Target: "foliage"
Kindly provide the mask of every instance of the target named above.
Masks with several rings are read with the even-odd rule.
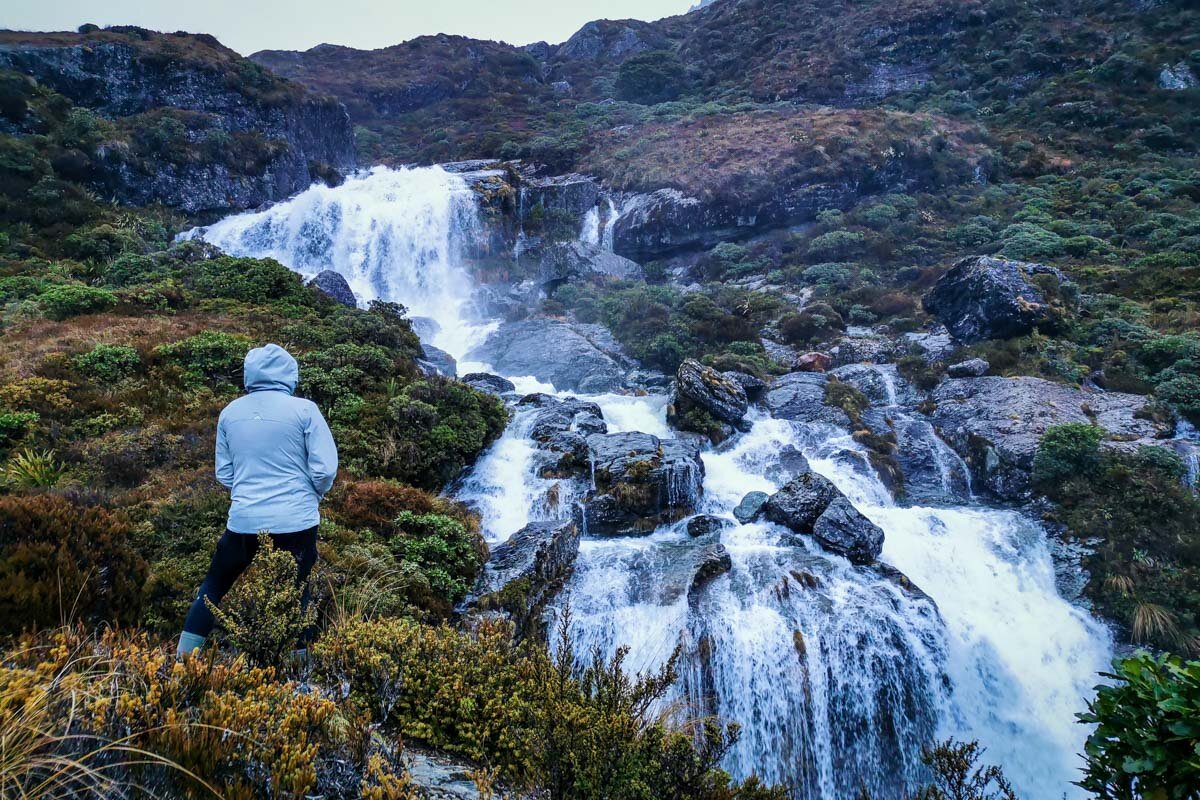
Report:
[[[391,543],[401,561],[415,567],[435,599],[449,605],[463,598],[473,584],[478,572],[487,558],[487,547],[477,531],[450,517],[437,513],[418,514],[406,510],[399,513],[394,522],[401,534]]]
[[[1069,423],[1049,428],[1043,435],[1034,458],[1033,475],[1035,483],[1045,487],[1051,487],[1080,473],[1093,471],[1099,463],[1100,443],[1104,436],[1104,429],[1085,423]]]
[[[0,478],[5,486],[11,489],[22,490],[49,488],[58,484],[65,474],[65,468],[57,459],[53,451],[37,451],[27,449],[10,457],[0,472]]]
[[[1016,800],[1016,796],[1000,768],[993,765],[979,767],[978,763],[985,750],[975,741],[965,743],[949,740],[923,750],[922,759],[934,774],[934,783],[917,793],[914,800]]]
[[[651,104],[664,102],[676,99],[686,90],[686,76],[683,65],[675,52],[661,50],[640,53],[621,62],[615,85],[620,99],[636,103]]]
[[[39,295],[38,300],[48,318],[62,320],[70,317],[109,310],[117,304],[117,298],[113,293],[103,289],[73,284],[65,284],[50,287]]]
[[[0,497],[0,624],[0,633],[16,633],[23,629],[57,625],[69,620],[109,621],[128,624],[137,619],[147,565],[132,543],[133,528],[125,515],[64,495],[47,493],[24,496]]]
[[[93,349],[74,358],[73,364],[80,373],[104,385],[114,384],[135,374],[140,366],[140,356],[135,348],[125,345],[117,345],[99,344]]]
[[[254,665],[280,668],[289,654],[302,640],[305,632],[313,628],[316,622],[316,606],[309,601],[307,586],[298,580],[297,564],[293,555],[284,550],[275,548],[269,535],[261,532],[258,536],[259,545],[253,563],[239,579],[219,607],[206,598],[214,618],[235,650],[245,655]]]
[[[1177,656],[1142,653],[1114,662],[1114,672],[1103,676],[1114,683],[1098,685],[1095,699],[1089,703],[1088,712],[1078,716],[1081,723],[1095,726],[1085,745],[1086,764],[1080,786],[1102,800],[1134,798],[1182,800],[1193,797],[1200,778],[1200,661],[1185,662]]]
[[[250,340],[244,336],[212,331],[204,331],[181,341],[163,345],[156,349],[155,355],[162,360],[179,368],[185,380],[196,386],[207,384],[219,387],[239,383],[244,358],[250,347]]]

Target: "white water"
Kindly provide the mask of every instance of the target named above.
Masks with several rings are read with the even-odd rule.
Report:
[[[943,496],[964,498],[962,506],[898,508],[846,431],[775,420],[755,411],[751,430],[703,456],[706,470],[700,511],[726,516],[748,490],[773,491],[790,477],[788,449],[797,449],[887,533],[882,559],[901,570],[934,601],[907,592],[875,570],[858,567],[775,525],[760,523],[731,527],[720,534],[734,569],[689,597],[695,547],[680,523],[664,526],[648,537],[611,539],[585,537],[568,591],[578,652],[630,645],[629,667],[646,670],[662,663],[679,644],[684,650],[677,698],[696,713],[712,713],[741,724],[744,732],[726,764],[739,777],[754,772],[792,786],[797,799],[843,800],[866,784],[878,800],[898,797],[924,780],[919,748],[937,738],[979,739],[988,749],[988,760],[1002,763],[1025,800],[1078,795],[1072,787],[1085,730],[1073,722],[1111,653],[1107,632],[1057,594],[1044,530],[1020,514],[975,506],[968,493],[950,491],[950,475],[963,468],[953,453],[936,441],[933,454]],[[316,187],[262,213],[238,215],[196,233],[236,254],[273,257],[307,275],[329,267],[345,275],[361,299],[393,300],[442,324],[440,346],[459,357],[489,328],[470,309],[471,285],[459,254],[478,229],[471,201],[458,177],[434,169],[374,170],[335,189]],[[587,481],[537,478],[535,449],[527,437],[531,410],[518,409],[510,426],[463,482],[460,497],[479,509],[488,541],[501,541],[532,520],[568,517],[588,489]],[[664,395],[587,397],[601,407],[610,431],[643,431],[669,439]],[[882,406],[899,418],[895,378],[884,369]],[[527,376],[510,376],[522,391],[555,391]],[[597,238],[608,239],[616,209],[608,217]],[[914,420],[917,439],[927,435]]]

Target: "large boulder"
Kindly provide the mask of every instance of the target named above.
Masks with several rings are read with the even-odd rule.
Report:
[[[1032,462],[1042,436],[1050,427],[1068,423],[1092,423],[1106,430],[1109,447],[1128,448],[1158,443],[1171,435],[1172,427],[1146,418],[1147,397],[1115,392],[1091,392],[1033,377],[991,377],[944,380],[930,395],[936,406],[931,419],[943,439],[959,454],[970,467],[976,488],[984,488],[1003,500],[1020,500],[1030,496]]]
[[[488,373],[470,373],[461,377],[460,381],[477,389],[498,396],[502,396],[515,390],[515,383],[501,376]]]
[[[518,633],[527,633],[537,628],[543,610],[562,586],[573,567],[579,549],[580,533],[574,521],[532,522],[492,549],[490,556],[478,578],[472,594],[465,603],[466,608],[501,612],[512,620]]]
[[[635,262],[595,245],[577,241],[567,241],[546,246],[542,250],[539,266],[538,281],[544,287],[553,287],[562,283],[594,276],[604,276],[629,280],[639,280],[643,277],[641,267]]]
[[[594,477],[595,487],[582,512],[587,533],[595,535],[631,535],[649,533],[659,524],[679,519],[691,513],[701,493],[704,468],[698,443],[684,440],[664,440],[647,433],[628,432],[612,434],[594,434],[587,437]]]
[[[812,535],[824,549],[846,557],[854,564],[870,564],[880,555],[884,539],[884,532],[861,513],[842,495],[833,500],[813,523]]]
[[[336,302],[348,307],[353,308],[357,306],[357,299],[344,276],[333,270],[322,270],[308,282],[309,286],[313,287]]]
[[[825,405],[825,392],[829,377],[826,373],[794,372],[779,377],[770,385],[763,402],[774,417],[804,423],[823,423],[845,428],[850,427],[850,421],[843,409]]]
[[[427,374],[435,374],[454,378],[457,374],[457,362],[449,353],[434,346],[422,343],[422,358],[418,360],[418,366]]]
[[[719,576],[729,572],[732,568],[732,559],[726,548],[720,542],[714,542],[703,546],[697,554],[697,566],[689,591],[690,595],[701,590]]]
[[[679,367],[676,376],[677,386],[676,413],[683,415],[691,407],[699,407],[718,420],[730,423],[739,423],[748,410],[748,399],[745,390],[740,382],[704,365],[693,359],[687,359]]]
[[[557,390],[587,393],[601,393],[613,391],[621,387],[627,371],[614,357],[593,343],[585,334],[566,322],[546,318],[502,323],[485,341],[467,354],[467,359],[488,364],[497,371],[507,375],[529,376],[554,385]]]
[[[763,506],[762,513],[767,519],[799,533],[811,534],[815,523],[834,500],[843,495],[831,481],[812,471],[796,476],[769,498]]]
[[[731,525],[727,519],[707,514],[702,514],[691,518],[687,521],[686,530],[689,536],[693,538],[698,538],[717,533]]]
[[[597,404],[575,398],[562,398],[539,393],[525,396],[517,404],[518,413],[529,414],[530,418],[524,422],[527,435],[538,450],[537,474],[543,478],[561,478],[582,477],[590,471],[591,454],[587,441],[589,435],[607,433],[607,425]]]
[[[986,256],[963,258],[941,277],[923,300],[924,309],[944,324],[955,339],[963,343],[973,343],[990,339],[1005,339],[1028,334],[1036,330],[1054,331],[1074,308],[1074,286],[1058,269],[1044,265]]]
[[[764,505],[770,497],[767,493],[759,491],[752,491],[745,495],[732,512],[735,518],[742,524],[747,524],[755,520],[760,514]]]

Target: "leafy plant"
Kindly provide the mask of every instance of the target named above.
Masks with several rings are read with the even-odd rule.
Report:
[[[47,317],[57,320],[109,310],[117,304],[117,298],[113,293],[107,290],[75,284],[63,284],[49,287],[37,298]]]
[[[1143,652],[1114,663],[1114,673],[1103,675],[1114,683],[1100,685],[1086,712],[1077,716],[1081,723],[1096,726],[1085,744],[1085,774],[1079,785],[1102,800],[1187,800],[1195,796],[1200,779],[1200,661],[1186,661],[1168,654],[1153,655]]]
[[[958,742],[948,740],[923,750],[922,759],[934,774],[934,783],[917,793],[914,800],[1016,800],[1016,796],[1000,767],[993,765],[980,766],[979,762],[985,751],[977,742]]]
[[[27,449],[12,456],[4,466],[1,475],[5,485],[14,489],[25,489],[48,488],[57,485],[67,471],[51,450],[36,451]]]

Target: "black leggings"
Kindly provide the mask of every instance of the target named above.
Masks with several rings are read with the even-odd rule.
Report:
[[[184,632],[206,637],[211,633],[215,620],[204,598],[218,606],[237,579],[251,563],[259,547],[259,537],[251,534],[242,534],[226,530],[218,543],[207,574],[189,611],[184,626]],[[306,606],[309,599],[308,576],[317,559],[317,527],[293,533],[269,534],[274,547],[288,552],[295,557],[297,564],[297,581],[305,585],[301,604]]]

